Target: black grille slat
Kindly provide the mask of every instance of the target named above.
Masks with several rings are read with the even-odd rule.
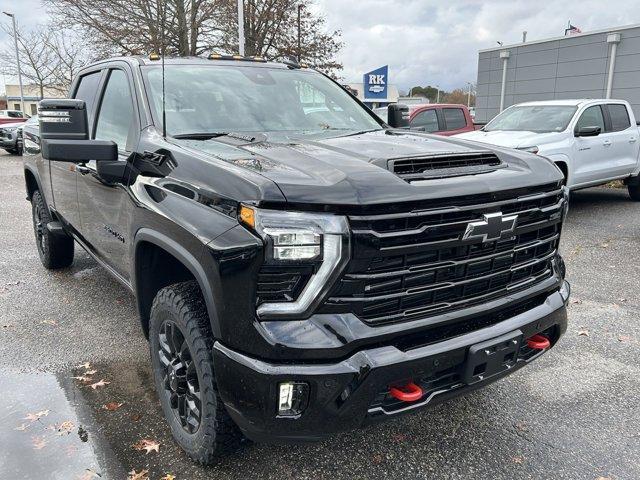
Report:
[[[410,320],[443,313],[488,302],[531,287],[553,277],[553,259],[557,253],[564,202],[562,191],[551,185],[549,191],[495,202],[480,202],[475,207],[468,203],[461,210],[454,206],[431,211],[427,210],[398,213],[349,217],[353,234],[352,259],[342,278],[334,287],[325,305],[329,311],[350,311],[366,322],[376,324]],[[495,212],[518,216],[515,230],[501,239],[484,242],[480,239],[461,239],[470,221],[483,220],[483,215]]]

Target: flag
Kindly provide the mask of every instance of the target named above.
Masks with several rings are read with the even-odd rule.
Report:
[[[582,30],[579,28],[569,23],[569,25],[567,29],[565,29],[565,36],[568,35],[573,35],[577,34],[582,33]]]

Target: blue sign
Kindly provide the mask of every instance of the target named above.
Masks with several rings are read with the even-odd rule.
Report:
[[[388,69],[388,65],[372,71],[364,75],[364,95],[365,99],[387,99]]]

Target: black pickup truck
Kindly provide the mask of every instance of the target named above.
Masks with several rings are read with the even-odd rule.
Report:
[[[84,68],[72,87],[70,99],[42,101],[39,124],[25,127],[25,176],[40,260],[47,269],[69,267],[76,242],[135,294],[143,332],[149,339],[155,382],[162,408],[176,440],[194,460],[210,464],[219,454],[236,448],[244,437],[263,442],[307,441],[409,412],[470,391],[513,372],[546,352],[564,334],[569,290],[558,246],[568,201],[562,173],[545,157],[404,130],[406,117],[401,106],[391,107],[388,126],[332,79],[295,63],[271,63],[258,58],[213,57],[167,59],[165,69],[157,58],[117,58]]]

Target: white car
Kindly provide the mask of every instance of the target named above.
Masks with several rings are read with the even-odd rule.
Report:
[[[523,150],[542,155],[555,162],[565,175],[566,184],[573,190],[605,183],[612,180],[623,179],[628,187],[630,195],[634,200],[640,200],[639,156],[640,150],[639,131],[634,114],[628,102],[620,100],[588,100],[584,99],[529,102],[511,106],[499,114],[480,130],[461,134],[457,138]]]

